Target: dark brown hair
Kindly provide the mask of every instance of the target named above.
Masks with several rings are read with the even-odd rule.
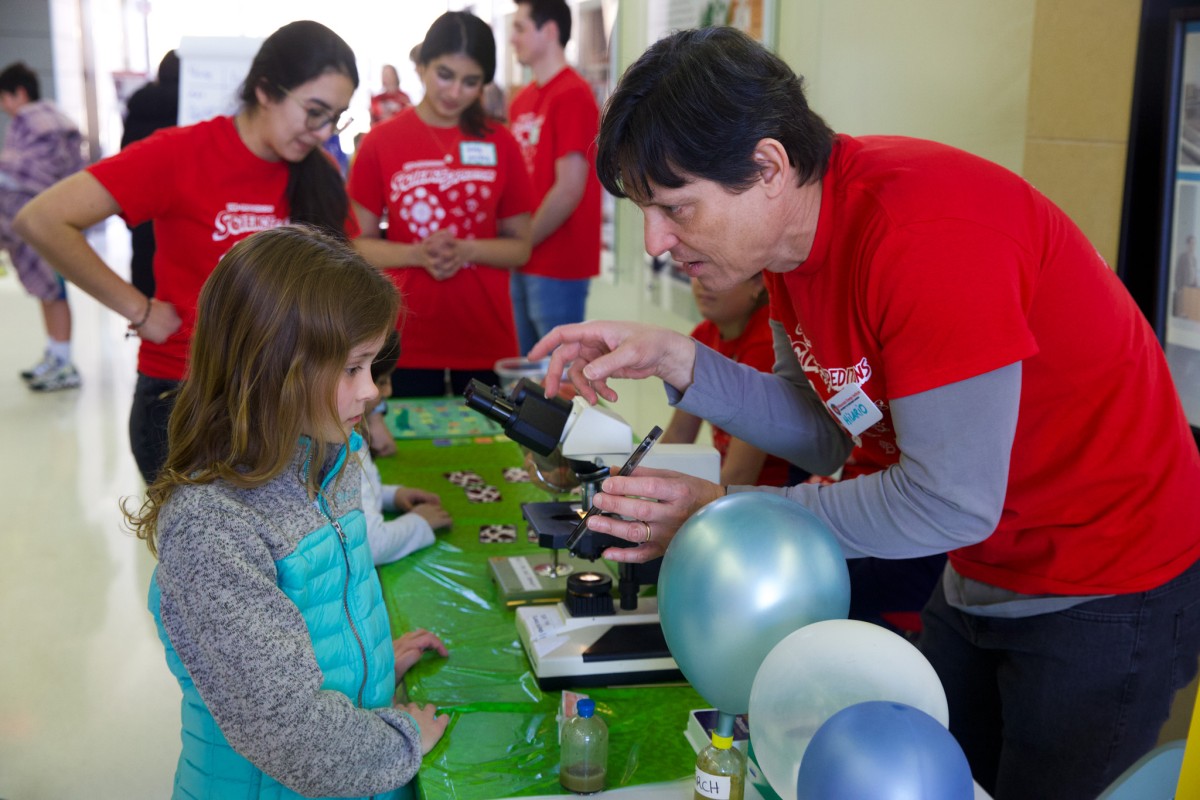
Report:
[[[616,196],[648,201],[652,195],[650,183],[677,189],[694,177],[713,181],[734,192],[744,191],[757,179],[759,169],[752,156],[759,141],[767,137],[781,142],[803,185],[824,176],[835,134],[809,106],[803,91],[803,82],[783,60],[739,30],[724,27],[679,31],[654,43],[628,68],[605,106],[598,139],[597,172],[604,187]]]
[[[434,21],[421,44],[416,60],[418,65],[426,66],[434,59],[444,55],[464,55],[476,62],[482,70],[484,87],[494,81],[496,58],[495,40],[491,27],[481,19],[468,12],[447,12]],[[459,127],[463,132],[476,137],[483,137],[489,132],[488,117],[482,103],[482,91],[480,97],[463,111],[459,121]]]
[[[328,73],[344,74],[357,89],[359,80],[354,53],[344,40],[324,25],[311,21],[297,21],[281,27],[265,40],[254,58],[241,90],[241,101],[248,110],[258,108],[258,90],[273,100],[283,100],[285,92]],[[345,238],[344,228],[349,212],[349,203],[341,173],[321,148],[316,148],[301,161],[290,163],[287,194],[290,220],[320,228],[333,235]]]

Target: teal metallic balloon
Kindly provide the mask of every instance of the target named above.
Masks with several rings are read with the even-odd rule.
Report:
[[[725,496],[703,508],[682,525],[666,552],[659,577],[658,603],[665,640],[680,670],[698,692],[717,709],[734,715],[748,712],[751,687],[760,664],[775,645],[793,631],[816,621],[846,618],[849,608],[849,574],[841,549],[828,526],[801,505],[769,493],[747,492]]]

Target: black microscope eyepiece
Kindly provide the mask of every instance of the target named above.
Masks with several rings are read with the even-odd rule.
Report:
[[[490,387],[474,378],[464,391],[464,398],[468,406],[500,424],[506,436],[542,456],[548,456],[557,448],[572,410],[572,403],[557,397],[546,399],[542,386],[523,377],[507,397],[499,387]]]

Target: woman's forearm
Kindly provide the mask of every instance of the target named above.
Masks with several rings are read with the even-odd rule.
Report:
[[[147,297],[122,278],[107,265],[87,241],[83,230],[120,211],[111,196],[89,174],[80,173],[47,189],[24,206],[14,220],[14,230],[65,278],[112,310],[132,321],[142,320],[147,306]]]
[[[354,247],[367,262],[378,268],[412,267],[425,268],[424,257],[418,244],[403,244],[382,239],[363,236],[353,240]]]
[[[465,262],[476,263],[500,268],[515,269],[524,265],[529,259],[531,252],[531,246],[528,239],[502,237],[493,239],[463,240]]]

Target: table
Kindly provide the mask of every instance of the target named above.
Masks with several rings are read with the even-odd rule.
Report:
[[[395,634],[420,626],[439,634],[451,652],[448,659],[428,655],[405,676],[409,700],[433,704],[452,716],[446,735],[425,759],[417,781],[422,798],[467,800],[566,794],[558,785],[557,712],[561,693],[540,691],[518,639],[514,611],[500,603],[487,569],[487,557],[535,552],[538,545],[527,540],[520,503],[550,499],[546,493],[527,482],[506,481],[506,471],[522,467],[521,449],[503,436],[487,435],[438,439],[400,438],[397,455],[376,460],[384,481],[438,492],[455,521],[450,531],[439,533],[436,544],[378,570]],[[595,701],[610,733],[609,788],[675,783],[693,776],[695,755],[683,734],[689,710],[708,705],[689,685],[582,689]],[[469,471],[500,492],[496,502],[474,502],[448,476]],[[481,526],[516,525],[516,541],[481,543]],[[688,796],[686,783],[679,783],[679,798]]]
[[[486,567],[488,556],[538,552],[537,544],[527,541],[519,505],[551,498],[530,483],[505,480],[506,471],[523,466],[521,449],[500,434],[479,436],[461,435],[438,439],[401,436],[396,455],[376,462],[385,481],[437,491],[455,519],[451,531],[437,534],[437,544],[378,570],[395,634],[419,626],[438,632],[452,653],[448,659],[428,655],[405,676],[409,700],[434,704],[452,717],[445,736],[425,759],[417,781],[420,795],[427,799],[493,800],[502,797],[546,798],[570,794],[558,785],[557,711],[561,693],[540,691],[517,636],[514,611],[500,603]],[[683,735],[689,711],[709,706],[690,685],[583,689],[594,700],[610,731],[608,790],[591,797],[607,797],[664,800],[690,798],[696,754]],[[498,501],[488,503],[474,502],[446,476],[469,470],[500,491]],[[518,532],[513,542],[481,543],[480,526],[514,524]],[[778,796],[747,781],[746,800],[778,800]],[[991,800],[976,783],[973,800]]]

